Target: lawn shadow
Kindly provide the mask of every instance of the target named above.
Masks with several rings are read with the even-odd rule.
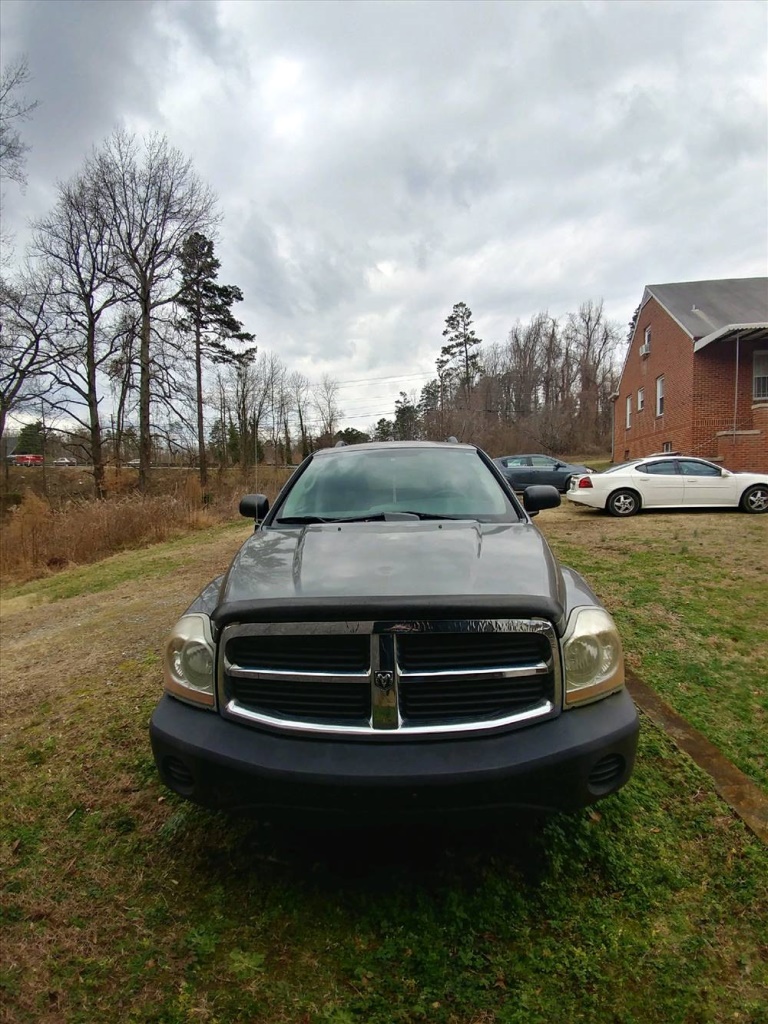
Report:
[[[508,814],[494,824],[456,825],[399,824],[375,827],[301,827],[255,820],[241,821],[193,807],[182,807],[175,817],[184,819],[167,853],[184,861],[183,867],[193,874],[203,871],[210,882],[226,885],[235,876],[241,886],[251,878],[262,884],[266,878],[282,885],[298,885],[328,892],[346,890],[389,892],[414,887],[427,889],[445,884],[474,886],[492,869],[518,877],[521,887],[534,885],[549,868],[545,837],[546,817],[530,814]]]

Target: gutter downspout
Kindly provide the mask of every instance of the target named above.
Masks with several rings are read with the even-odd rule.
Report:
[[[736,334],[736,358],[735,373],[734,396],[733,431],[732,442],[735,453],[737,422],[738,400],[739,368],[740,340],[740,334]]]

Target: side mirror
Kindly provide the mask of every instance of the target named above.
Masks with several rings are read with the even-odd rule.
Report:
[[[264,519],[269,509],[269,500],[264,494],[250,494],[242,497],[239,504],[239,511],[242,516],[254,519],[257,523]]]
[[[526,487],[523,492],[523,504],[526,511],[531,515],[536,515],[541,510],[560,506],[561,502],[561,496],[557,489],[553,486],[540,484]]]

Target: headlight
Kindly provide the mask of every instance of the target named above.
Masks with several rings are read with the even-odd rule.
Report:
[[[571,615],[563,642],[565,677],[565,705],[569,706],[593,700],[622,688],[624,684],[624,663],[620,637],[611,616],[601,608],[580,608]]]
[[[198,705],[214,707],[214,675],[215,651],[211,635],[209,618],[201,614],[190,614],[182,617],[176,624],[166,642],[163,669],[166,690],[179,698]]]

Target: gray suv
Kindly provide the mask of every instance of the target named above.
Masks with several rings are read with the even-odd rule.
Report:
[[[152,717],[149,733],[160,777],[178,794],[207,807],[302,822],[420,820],[478,815],[495,821],[505,809],[574,810],[613,793],[627,782],[633,767],[639,719],[625,688],[621,641],[613,621],[583,578],[558,562],[531,517],[561,502],[552,486],[529,487],[521,503],[489,456],[469,445],[406,442],[352,446],[315,452],[298,468],[270,508],[264,495],[246,495],[239,508],[257,524],[224,575],[211,582],[189,607],[169,635],[164,656],[165,692]]]

